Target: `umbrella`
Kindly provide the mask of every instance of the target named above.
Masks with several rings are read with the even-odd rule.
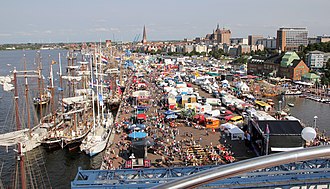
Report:
[[[165,115],[169,115],[174,114],[174,112],[169,110],[168,110],[164,112]]]
[[[132,132],[134,133],[130,133],[128,136],[131,138],[135,138],[133,139],[138,138],[145,138],[147,135],[147,133],[143,132]]]
[[[168,115],[167,114],[166,119],[176,119],[178,116],[174,114],[170,114],[172,115]]]

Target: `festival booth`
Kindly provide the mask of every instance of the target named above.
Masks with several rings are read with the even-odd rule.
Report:
[[[137,114],[145,113],[147,108],[149,107],[147,106],[137,106],[136,110]]]
[[[147,133],[143,132],[136,132],[134,131],[127,136],[130,138],[131,138],[132,144],[130,149],[130,153],[129,160],[128,159],[125,163],[125,168],[129,169],[136,168],[146,168],[150,167],[150,160],[147,159],[147,148],[153,145],[153,141],[150,141],[147,137]]]
[[[220,130],[226,133],[228,135],[226,136],[231,136],[231,140],[239,140],[239,139],[243,140],[244,138],[244,133],[241,129],[234,125],[230,123],[224,123],[226,124],[221,124],[220,126]]]
[[[244,138],[244,133],[241,129],[236,126],[228,130],[229,133],[231,137],[231,140],[243,140]]]
[[[132,97],[136,98],[136,102],[138,106],[149,106],[150,94],[150,92],[145,90],[141,90],[133,92]]]
[[[216,118],[211,117],[207,117],[206,119],[205,117],[206,124],[206,128],[213,129],[218,129],[220,124],[220,120]]]

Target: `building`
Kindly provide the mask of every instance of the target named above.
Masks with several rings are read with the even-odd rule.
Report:
[[[276,38],[274,37],[267,37],[269,38],[265,38],[257,39],[256,44],[257,45],[263,45],[265,49],[276,50],[277,46],[276,48]]]
[[[183,52],[188,53],[192,52],[194,50],[194,46],[192,45],[185,45],[183,49]]]
[[[251,49],[249,45],[242,45],[244,44],[240,45],[239,44],[238,48],[237,52],[238,50],[237,54],[240,55],[245,54],[249,54],[251,51]]]
[[[218,24],[216,30],[214,30],[212,34],[207,34],[205,38],[205,41],[211,41],[215,43],[227,44],[230,45],[231,43],[230,39],[231,35],[231,31],[228,29],[224,29],[226,28],[220,29]]]
[[[305,64],[303,60],[293,60],[291,64],[287,67],[280,66],[279,69],[279,73],[278,75],[283,78],[287,78],[292,80],[293,81],[298,81],[302,80],[303,75],[309,73],[309,69],[307,65]]]
[[[143,43],[141,44],[146,44],[147,42],[146,28],[144,25],[143,32],[143,38],[141,42]]]
[[[250,131],[251,139],[255,146],[260,155],[264,155],[281,151],[287,151],[296,149],[303,148],[304,142],[301,136],[301,131],[302,133],[303,128],[300,122],[296,120],[254,120],[250,119],[248,123],[248,130]]]
[[[196,44],[198,45],[194,45],[194,50],[199,53],[206,52],[207,52],[207,46],[205,45],[200,45]]]
[[[308,37],[307,39],[308,32],[306,28],[279,28],[281,29],[277,30],[277,40],[276,45],[277,43],[277,49],[283,51],[295,51],[299,50],[299,46],[304,45],[302,46],[307,46],[308,44]]]
[[[330,36],[322,35],[324,36],[318,36],[317,38],[317,42],[319,43],[323,42],[321,43],[330,42]]]
[[[217,38],[217,42],[219,43],[226,44],[230,44],[231,31],[227,29],[223,28],[224,29],[220,30],[221,31],[217,33],[218,37]]]
[[[258,40],[263,39],[263,36],[259,35],[249,35],[248,38],[248,45],[256,45]]]
[[[312,51],[307,54],[307,66],[312,69],[319,69],[323,68],[324,64],[324,52],[318,51]]]
[[[247,45],[248,44],[248,40],[243,38],[231,38],[230,41],[231,44],[234,45]]]
[[[299,56],[294,52],[286,52],[288,53],[274,55],[270,57],[260,57],[256,56],[251,58],[248,64],[248,74],[263,75],[267,76],[268,75],[276,77],[284,77],[288,79],[295,80],[293,81],[301,80],[302,76],[309,72],[309,68],[308,67],[304,62],[303,60],[300,60]]]

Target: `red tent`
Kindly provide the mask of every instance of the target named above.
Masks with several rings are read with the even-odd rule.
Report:
[[[146,119],[146,115],[144,114],[137,114],[137,119],[144,119],[145,120]]]
[[[232,115],[234,113],[229,110],[225,110],[225,115]]]

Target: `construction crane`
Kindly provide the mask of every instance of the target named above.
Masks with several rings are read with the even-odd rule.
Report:
[[[140,36],[140,34],[138,34],[134,37],[133,44],[134,44],[138,43]]]

